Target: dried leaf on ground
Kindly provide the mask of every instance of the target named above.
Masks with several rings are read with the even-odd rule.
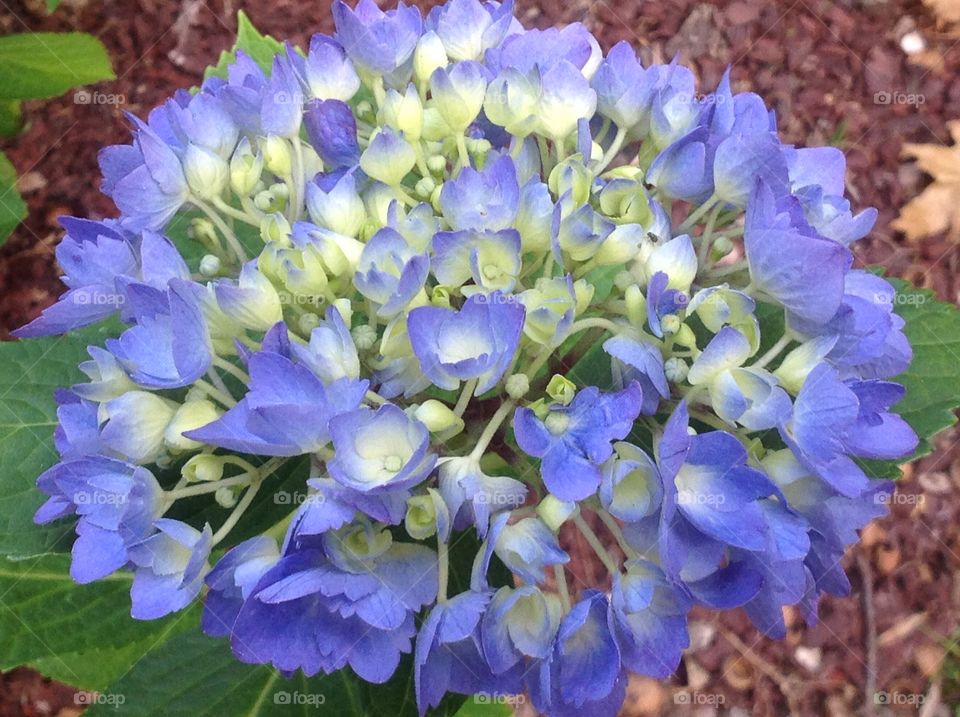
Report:
[[[902,208],[899,216],[891,225],[895,230],[903,232],[909,241],[914,241],[945,232],[953,241],[960,241],[960,120],[947,123],[953,142],[952,146],[933,144],[904,144],[902,155],[916,160],[919,167],[933,178],[933,182]]]

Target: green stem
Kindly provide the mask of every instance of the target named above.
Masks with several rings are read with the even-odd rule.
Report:
[[[619,127],[610,146],[602,157],[598,166],[594,171],[594,175],[600,175],[614,159],[622,147],[627,134],[627,129]]]
[[[438,533],[437,547],[438,559],[438,594],[437,603],[445,603],[447,599],[447,591],[449,571],[449,562],[448,547],[447,543],[440,538]]]
[[[226,537],[249,507],[259,491],[262,481],[257,481],[250,485],[227,519],[216,532],[212,538],[212,544],[217,545]]]
[[[241,211],[228,204],[219,197],[213,199],[213,205],[223,213],[249,225],[259,228],[260,224],[260,220],[256,217],[249,214],[245,211]]]
[[[700,238],[700,245],[698,253],[698,267],[705,267],[709,256],[709,248],[712,242],[714,229],[717,219],[722,209],[722,205],[718,203],[710,214],[704,231]]]
[[[466,381],[457,402],[454,408],[454,412],[458,417],[462,417],[476,389],[478,383],[478,379],[473,379]]]
[[[719,200],[716,194],[712,194],[706,201],[690,214],[677,230],[675,234],[681,234],[688,231],[705,215],[710,211]]]
[[[241,263],[245,263],[248,259],[246,253],[232,229],[225,223],[220,215],[208,204],[202,200],[191,196],[190,201],[202,211],[214,224],[220,231],[231,248],[236,257]]]
[[[165,498],[171,502],[184,498],[197,496],[215,492],[221,488],[247,484],[253,480],[255,474],[247,473],[219,480],[166,491]]]
[[[751,368],[763,368],[766,366],[778,356],[793,342],[793,337],[788,333],[783,336],[760,358],[752,364]]]
[[[611,575],[615,575],[619,573],[619,567],[594,532],[580,514],[573,516],[573,521],[592,549]]]
[[[564,613],[568,613],[571,608],[571,599],[566,579],[564,566],[561,564],[554,564],[553,568],[558,592],[562,607]]]
[[[638,553],[627,542],[620,526],[614,518],[610,514],[603,510],[598,510],[596,513],[616,540],[621,549],[627,557],[632,559],[638,557]]]
[[[233,376],[246,385],[249,383],[250,379],[248,374],[240,368],[222,357],[216,356],[213,360],[214,365]]]
[[[208,396],[215,399],[225,407],[230,408],[234,407],[238,402],[230,396],[203,379],[197,379],[194,384],[206,392]]]

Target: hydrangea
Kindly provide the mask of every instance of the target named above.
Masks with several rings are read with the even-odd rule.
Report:
[[[419,710],[437,705],[447,692],[526,693],[546,715],[616,714],[630,672],[667,678],[688,645],[687,614],[693,607],[742,608],[767,635],[783,636],[782,607],[799,603],[812,623],[819,595],[849,588],[836,563],[867,521],[881,514],[890,484],[870,479],[860,459],[899,460],[914,451],[918,437],[894,411],[905,390],[892,381],[912,360],[890,283],[852,266],[851,243],[868,234],[876,212],[853,213],[844,195],[844,158],[835,149],[797,149],[779,142],[775,118],[755,94],[733,92],[727,72],[714,92],[697,94],[692,72],[678,63],[644,66],[625,42],[604,53],[584,26],[526,31],[512,15],[512,3],[453,0],[431,11],[334,2],[335,34],[314,36],[305,53],[288,46],[263,65],[243,52],[192,94],[182,92],[134,123],[133,141],[102,150],[103,189],[118,205],[116,220],[66,219],[58,256],[68,291],[18,336],[56,335],[113,318],[120,329],[80,367],[89,380],[58,393],[57,463],[37,479],[48,499],[34,517],[39,524],[75,517],[72,576],[80,583],[131,570],[133,617],[151,620],[203,599],[203,631],[229,640],[238,660],[311,675],[349,668],[369,683],[390,680],[404,654],[412,654]],[[583,532],[608,574],[602,584],[568,587],[560,527],[567,522]],[[451,578],[452,547],[467,533],[479,544],[469,585]],[[264,531],[264,496],[282,496],[293,484],[304,500]],[[516,578],[509,586],[492,582],[493,557]],[[172,240],[174,217],[189,224],[189,237]],[[179,510],[181,499],[208,509]]]

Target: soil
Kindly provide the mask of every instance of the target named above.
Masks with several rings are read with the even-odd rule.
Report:
[[[837,144],[848,154],[848,188],[856,206],[877,206],[880,218],[871,236],[855,248],[860,264],[883,264],[889,273],[935,290],[942,300],[957,301],[959,288],[957,247],[940,237],[908,245],[888,227],[902,205],[924,187],[925,178],[899,155],[903,142],[946,143],[945,121],[960,117],[960,45],[921,2],[910,0],[786,0],[782,2],[663,0],[517,0],[517,14],[526,25],[543,27],[576,21],[586,22],[606,49],[623,39],[638,49],[645,61],[663,61],[677,53],[697,70],[705,92],[713,88],[729,63],[735,90],[755,90],[775,109],[784,138],[798,145]],[[940,437],[936,454],[909,468],[891,515],[865,530],[863,542],[847,559],[853,595],[822,602],[820,625],[805,628],[798,618],[785,642],[761,638],[742,614],[695,613],[694,644],[677,675],[666,684],[634,679],[623,715],[861,715],[916,714],[921,700],[925,716],[948,715],[960,701],[960,685],[940,668],[944,654],[954,652],[960,611],[960,457],[953,431]],[[329,3],[137,0],[65,0],[52,16],[46,16],[43,0],[1,0],[0,33],[80,30],[98,35],[112,55],[118,79],[90,89],[118,103],[77,103],[73,95],[26,105],[27,128],[19,137],[0,143],[19,172],[31,215],[0,251],[0,339],[36,315],[62,291],[52,253],[61,235],[55,220],[61,214],[101,217],[115,213],[110,201],[98,193],[97,151],[101,146],[128,140],[127,111],[142,116],[177,88],[198,84],[204,68],[233,43],[236,10],[245,9],[260,30],[303,46],[313,32],[331,30]],[[23,669],[0,675],[0,716],[78,714],[72,691]],[[908,56],[901,47],[903,35],[916,32],[927,45],[923,54]],[[596,567],[583,557],[577,567],[587,578]],[[959,671],[953,658],[946,673]]]

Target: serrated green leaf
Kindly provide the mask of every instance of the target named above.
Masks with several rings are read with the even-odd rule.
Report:
[[[206,69],[205,78],[214,77],[226,78],[228,65],[236,61],[236,51],[241,50],[257,63],[264,71],[269,72],[272,67],[273,57],[283,50],[283,44],[268,35],[261,34],[254,26],[247,15],[242,10],[238,12],[238,26],[236,43],[231,50],[222,52],[216,65]]]
[[[131,620],[129,591],[131,583],[131,573],[119,573],[88,585],[77,585],[68,575],[70,556],[59,554],[19,560],[0,558],[0,634],[3,638],[0,648],[0,670],[38,660],[57,660],[59,655],[102,648],[120,647],[134,643],[156,642],[162,635],[173,629],[181,616],[172,616],[164,620],[150,622]],[[70,678],[70,665],[63,660],[59,666],[60,675]],[[79,684],[90,679],[89,673],[86,678],[76,675],[67,682]]]
[[[906,395],[894,408],[914,429],[923,440],[915,457],[925,455],[931,451],[929,439],[957,422],[955,411],[960,404],[960,313],[956,306],[936,300],[932,292],[915,288],[905,281],[891,279],[897,290],[895,310],[906,322],[904,332],[913,348],[914,356],[908,371],[894,379],[905,387]]]
[[[31,518],[45,498],[35,487],[36,477],[57,461],[52,438],[57,419],[54,392],[57,388],[70,385],[84,378],[77,365],[88,358],[86,348],[90,343],[102,344],[107,337],[116,334],[115,328],[97,327],[63,337],[0,343],[0,555],[30,556],[48,552],[72,534],[72,527],[65,523],[35,526]]]
[[[109,57],[102,43],[92,36],[84,33],[23,33],[0,37],[0,99],[39,99],[59,96],[72,87],[115,78]]]
[[[16,170],[4,154],[0,151],[0,245],[2,245],[16,226],[27,216],[27,207],[16,188]]]
[[[27,663],[29,667],[49,678],[87,691],[102,691],[125,674],[156,641],[143,640],[116,647],[92,647],[76,652],[61,652],[54,656],[42,657]],[[183,625],[184,630],[189,629],[193,623]]]
[[[395,678],[383,685],[373,685],[360,681],[347,668],[329,676],[306,678],[299,673],[289,680],[269,666],[242,664],[232,655],[226,640],[214,640],[195,631],[179,634],[148,651],[134,669],[104,691],[105,695],[124,700],[120,712],[131,717],[164,715],[170,717],[220,717],[224,715],[244,715],[251,717],[328,714],[346,717],[414,717],[417,713],[410,675],[410,658],[404,659]],[[106,700],[85,713],[91,717],[103,717],[117,712]],[[431,715],[437,717],[454,714],[462,700],[442,703]]]

